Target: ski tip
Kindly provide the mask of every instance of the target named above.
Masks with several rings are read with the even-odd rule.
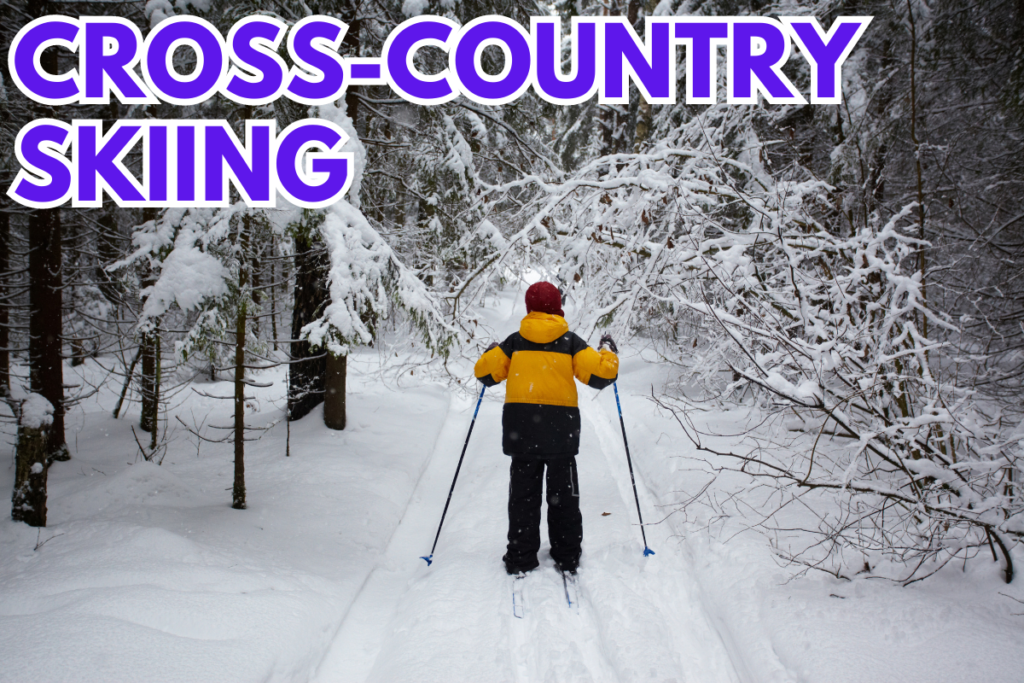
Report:
[[[648,547],[645,547],[644,551],[644,555],[645,557],[653,555],[657,554],[656,553]]]
[[[424,560],[427,564],[429,567],[432,563],[432,554],[429,556],[421,556],[420,559]]]

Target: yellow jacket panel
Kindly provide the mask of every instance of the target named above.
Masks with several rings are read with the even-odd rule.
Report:
[[[578,451],[580,425],[577,390],[574,379],[599,390],[617,380],[618,357],[609,350],[594,351],[576,334],[568,331],[568,325],[562,316],[533,312],[524,317],[519,332],[511,335],[502,343],[484,354],[476,363],[475,376],[488,387],[507,380],[507,388],[503,418],[503,444],[505,453],[518,456],[551,457],[562,455],[575,455]]]

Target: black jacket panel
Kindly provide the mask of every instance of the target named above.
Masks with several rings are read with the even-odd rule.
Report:
[[[547,458],[563,456],[573,456],[578,453],[581,427],[580,409],[572,407],[535,404],[505,403],[503,411],[502,423],[503,429],[503,450],[505,454],[520,457],[540,457]]]

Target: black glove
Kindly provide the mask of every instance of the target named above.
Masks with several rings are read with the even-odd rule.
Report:
[[[604,348],[606,347],[614,353],[617,354],[618,350],[616,345],[610,334],[604,334],[600,339],[599,348]]]
[[[498,347],[500,345],[496,342],[492,342],[486,349],[485,352],[486,352]]]

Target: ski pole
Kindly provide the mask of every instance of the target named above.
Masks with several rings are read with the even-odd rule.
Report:
[[[619,395],[617,388],[617,382],[613,382],[613,386],[624,443],[632,486],[640,523],[642,537],[644,542],[644,556],[654,555],[656,553],[648,547],[647,544],[635,480],[626,434]]]
[[[486,387],[484,384],[481,390],[461,454],[458,463],[453,480],[442,514],[431,552],[428,556],[421,556],[421,559],[425,560],[429,567],[432,563],[432,560],[443,524],[453,493],[455,486],[475,423]]]

